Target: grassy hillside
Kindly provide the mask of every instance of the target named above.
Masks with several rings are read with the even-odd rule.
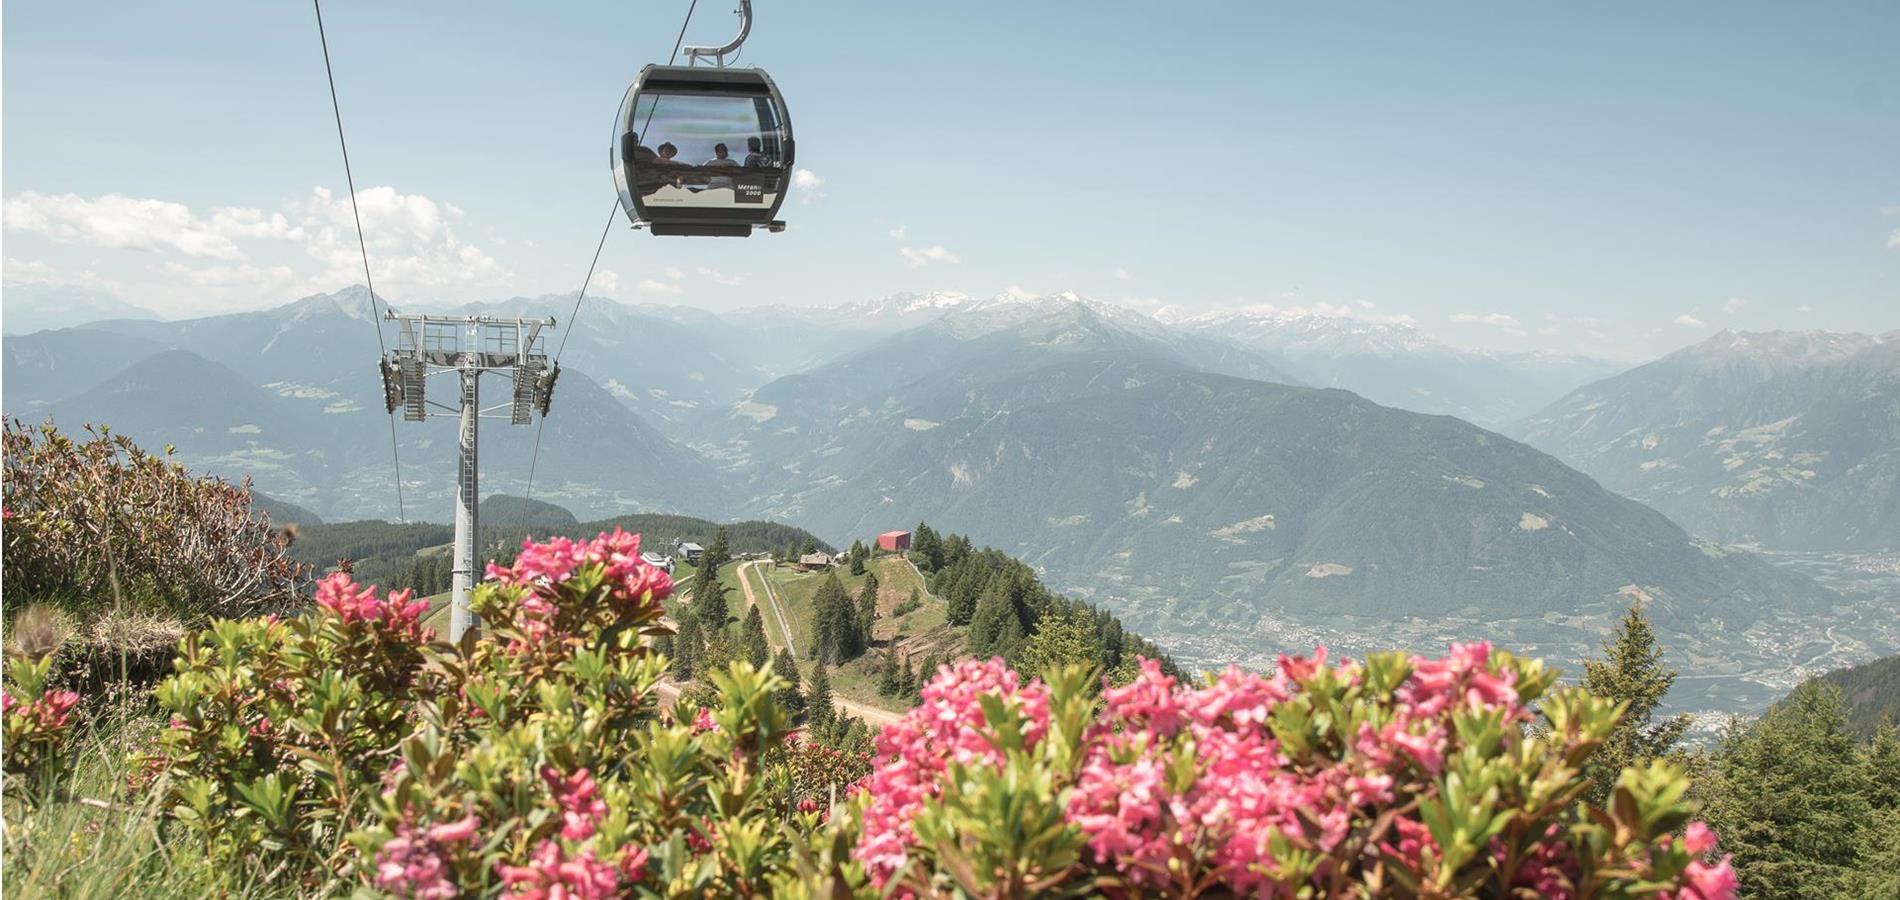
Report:
[[[882,666],[890,653],[916,667],[932,655],[949,660],[961,653],[967,628],[947,626],[944,600],[928,592],[921,574],[903,556],[878,556],[867,561],[865,575],[852,575],[848,567],[839,567],[829,572],[802,573],[787,565],[762,565],[753,569],[753,595],[766,604],[762,611],[766,619],[768,638],[775,650],[783,644],[776,611],[762,593],[768,584],[777,599],[777,607],[783,610],[802,669],[808,679],[817,662],[806,657],[812,646],[813,597],[834,571],[854,599],[869,576],[875,575],[879,583],[873,648],[868,653],[829,670],[833,693],[847,701],[899,712],[911,706],[909,696],[880,696],[877,685]],[[893,614],[898,607],[905,605],[915,590],[923,603],[901,617]]]
[[[1038,637],[1046,626],[1079,631],[1072,661],[1092,661],[1113,677],[1126,678],[1137,655],[1163,658],[1164,664],[1174,667],[1152,643],[1127,632],[1114,616],[1049,592],[1026,564],[997,550],[974,550],[967,539],[955,535],[946,542],[948,552],[874,555],[866,559],[862,575],[843,564],[829,571],[801,572],[790,566],[761,563],[749,568],[746,579],[762,609],[772,648],[782,647],[787,629],[807,681],[820,663],[814,658],[816,603],[822,585],[835,576],[854,603],[872,576],[878,583],[870,645],[863,654],[827,668],[834,696],[859,706],[894,712],[906,710],[914,700],[914,685],[927,678],[935,665],[968,656],[999,655],[1028,671],[1038,669]],[[1017,627],[986,629],[984,614],[971,615],[971,610],[995,602],[1002,616],[1020,616]],[[913,689],[884,690],[886,667],[912,675]],[[743,615],[743,593],[733,608]]]

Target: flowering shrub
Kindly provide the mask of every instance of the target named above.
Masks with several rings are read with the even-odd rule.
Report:
[[[1714,835],[1691,819],[1682,773],[1665,765],[1623,772],[1605,810],[1583,805],[1584,764],[1622,710],[1579,690],[1549,691],[1554,678],[1541,664],[1460,644],[1441,660],[1385,653],[1357,663],[1285,657],[1273,677],[1230,671],[1184,685],[1149,660],[1130,684],[1096,691],[1080,666],[1027,681],[997,659],[946,665],[922,691],[923,702],[878,737],[874,761],[797,739],[778,698],[786,682],[743,663],[709,673],[708,701],[658,709],[667,660],[650,651],[671,581],[639,560],[637,537],[618,532],[585,542],[529,543],[509,567],[492,566],[471,600],[486,633],[449,646],[420,626],[424,606],[404,593],[379,594],[337,574],[322,582],[305,616],[222,623],[181,643],[176,674],[157,689],[172,718],[159,755],[171,816],[214,860],[271,854],[305,887],[326,890],[351,877],[366,890],[404,897],[830,896],[1290,896],[1308,895],[1730,898],[1736,885],[1726,860],[1713,860]],[[12,769],[16,707],[8,707],[8,766]]]
[[[923,703],[879,738],[877,768],[854,805],[862,837],[850,851],[876,886],[905,895],[935,894],[947,887],[986,896],[1095,892],[1113,895],[1327,895],[1719,898],[1733,896],[1735,882],[1726,860],[1711,863],[1714,836],[1689,817],[1683,773],[1665,765],[1623,772],[1608,809],[1589,809],[1577,801],[1588,783],[1580,767],[1621,710],[1578,689],[1546,693],[1555,677],[1540,665],[1479,645],[1455,645],[1443,660],[1380,653],[1362,663],[1327,664],[1323,648],[1312,658],[1284,658],[1272,678],[1231,669],[1199,685],[1181,685],[1148,660],[1133,684],[1104,691],[1099,707],[1089,699],[1083,674],[1071,668],[1026,685],[999,660],[943,668],[923,693]]]
[[[48,425],[30,427],[9,420],[4,431],[5,509],[4,589],[9,598],[70,598],[97,605],[112,598],[110,580],[115,574],[122,588],[154,593],[193,617],[254,615],[295,605],[304,577],[303,567],[287,556],[287,542],[271,525],[253,514],[249,484],[231,485],[215,478],[192,478],[168,456],[148,454],[123,436],[86,429],[91,438],[79,442]]]
[[[10,663],[7,673],[8,687],[0,692],[0,718],[4,719],[4,773],[7,792],[34,803],[62,781],[70,763],[67,750],[73,727],[72,715],[80,697],[71,690],[48,689],[47,683],[52,660],[48,657],[38,660],[19,659]]]
[[[402,592],[379,597],[339,573],[319,583],[314,608],[305,617],[218,621],[206,632],[182,640],[172,675],[154,691],[171,724],[160,736],[157,766],[170,772],[168,807],[183,825],[199,836],[212,858],[284,849],[313,862],[329,858],[357,803],[377,784],[399,739],[411,730],[416,704],[450,686],[454,678],[429,646],[433,636],[418,624],[427,606]]]
[[[646,637],[664,633],[662,602],[672,588],[665,573],[640,562],[638,537],[615,531],[588,542],[528,543],[510,567],[493,567],[470,599],[486,633],[451,647],[419,625],[425,606],[404,592],[380,595],[339,573],[321,582],[313,609],[297,619],[221,622],[182,643],[175,675],[156,690],[173,720],[160,745],[172,816],[217,859],[267,852],[282,853],[307,885],[353,871],[374,889],[404,897],[507,895],[572,898],[618,896],[641,884],[665,893],[754,894],[787,865],[791,842],[780,821],[817,822],[818,815],[785,809],[781,787],[792,779],[782,762],[791,723],[774,699],[785,683],[743,664],[710,675],[719,705],[661,716],[656,699],[667,661],[650,652]]]

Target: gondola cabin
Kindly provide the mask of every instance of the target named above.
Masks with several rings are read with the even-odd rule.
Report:
[[[776,217],[789,186],[794,163],[794,140],[783,97],[762,69],[648,65],[637,77],[624,98],[615,128],[613,170],[622,206],[634,224],[661,236],[748,236],[754,228],[784,229]]]

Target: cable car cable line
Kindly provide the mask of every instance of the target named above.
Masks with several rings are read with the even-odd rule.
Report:
[[[552,360],[553,373],[558,377],[560,359],[564,353],[565,346],[573,332],[584,298],[604,247],[604,243],[620,210],[620,201],[617,197],[604,226],[566,328]],[[538,463],[538,455],[546,419],[545,410],[537,425],[524,498],[532,500],[532,489]],[[676,39],[675,45],[669,59],[669,65],[676,60],[683,44],[683,40],[697,5],[697,0],[691,0]],[[652,121],[650,110],[648,124]]]
[[[379,347],[379,362],[387,358],[388,354],[381,327],[381,319],[367,255],[366,240],[360,217],[347,146],[327,43],[327,37],[322,18],[320,0],[313,0],[334,117],[346,174],[352,210],[372,313],[371,324],[375,328]],[[399,522],[406,525],[406,511],[403,498],[400,460],[394,414],[392,408],[389,412],[390,441],[398,508]]]

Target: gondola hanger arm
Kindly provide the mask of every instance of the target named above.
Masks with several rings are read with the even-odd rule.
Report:
[[[741,20],[739,33],[727,44],[716,46],[693,46],[684,49],[689,66],[695,65],[703,57],[711,57],[715,65],[721,67],[727,65],[726,56],[738,51],[748,37],[752,23],[751,0],[739,0],[738,14]]]

